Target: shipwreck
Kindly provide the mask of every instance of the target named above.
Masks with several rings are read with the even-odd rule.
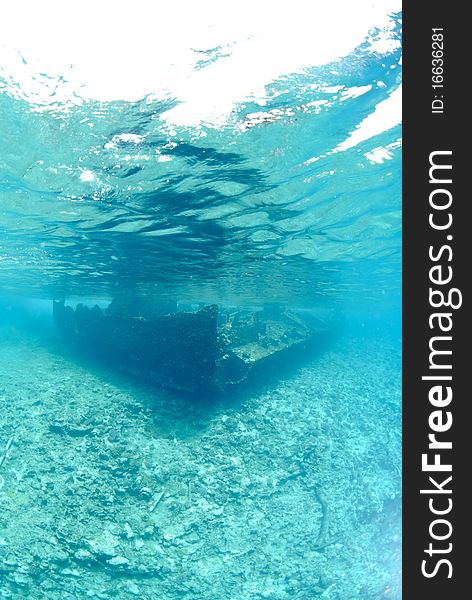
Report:
[[[143,300],[113,300],[106,309],[78,304],[75,309],[61,301],[53,302],[53,319],[63,337],[89,352],[93,352],[119,370],[176,391],[192,394],[201,392],[224,393],[262,377],[274,377],[284,364],[304,356],[320,343],[328,331],[326,325],[315,319],[302,318],[299,314],[273,306],[257,310],[224,309],[212,304],[195,309],[179,310],[176,303],[155,303]]]

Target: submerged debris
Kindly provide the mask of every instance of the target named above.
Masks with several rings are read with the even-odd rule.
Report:
[[[2,466],[7,457],[13,442],[13,437],[10,437],[6,444],[3,455],[0,458],[0,467]]]

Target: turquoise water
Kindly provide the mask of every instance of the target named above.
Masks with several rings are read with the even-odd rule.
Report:
[[[360,126],[400,90],[400,22],[391,17],[391,48],[373,49],[375,30],[341,59],[278,76],[265,86],[263,99],[241,99],[217,123],[202,119],[186,125],[168,117],[182,103],[177,96],[106,100],[60,96],[62,80],[43,73],[34,77],[39,87],[54,84],[56,92],[45,101],[24,91],[20,82],[0,67],[0,576],[1,598],[121,598],[207,600],[285,599],[372,600],[400,598],[401,504],[401,125],[392,123],[359,137]],[[144,298],[156,303],[175,302],[177,312],[217,303],[220,311],[256,313],[269,305],[322,323],[328,333],[313,351],[290,354],[277,369],[230,393],[208,397],[201,391],[185,395],[150,382],[145,373],[130,375],[85,345],[79,352],[59,335],[52,321],[52,299],[105,307],[113,298]],[[226,47],[200,51],[194,70],[203,72],[232,52]],[[26,57],[18,69],[29,67]]]

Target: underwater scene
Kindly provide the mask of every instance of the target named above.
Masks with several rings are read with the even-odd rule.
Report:
[[[26,599],[261,600],[397,600],[401,599],[401,7],[396,0],[318,3],[295,0],[286,12],[244,1],[228,12],[228,4],[207,1],[163,6],[148,2],[61,2],[19,3],[3,9],[0,41],[0,598]]]

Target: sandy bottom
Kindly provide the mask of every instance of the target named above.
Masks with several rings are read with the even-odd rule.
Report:
[[[400,415],[401,358],[398,345],[366,339],[340,339],[309,364],[273,385],[223,401],[194,403],[167,395],[71,355],[58,341],[4,327],[0,329],[0,597],[37,599],[132,598],[164,600],[309,600],[400,599],[401,446]]]

